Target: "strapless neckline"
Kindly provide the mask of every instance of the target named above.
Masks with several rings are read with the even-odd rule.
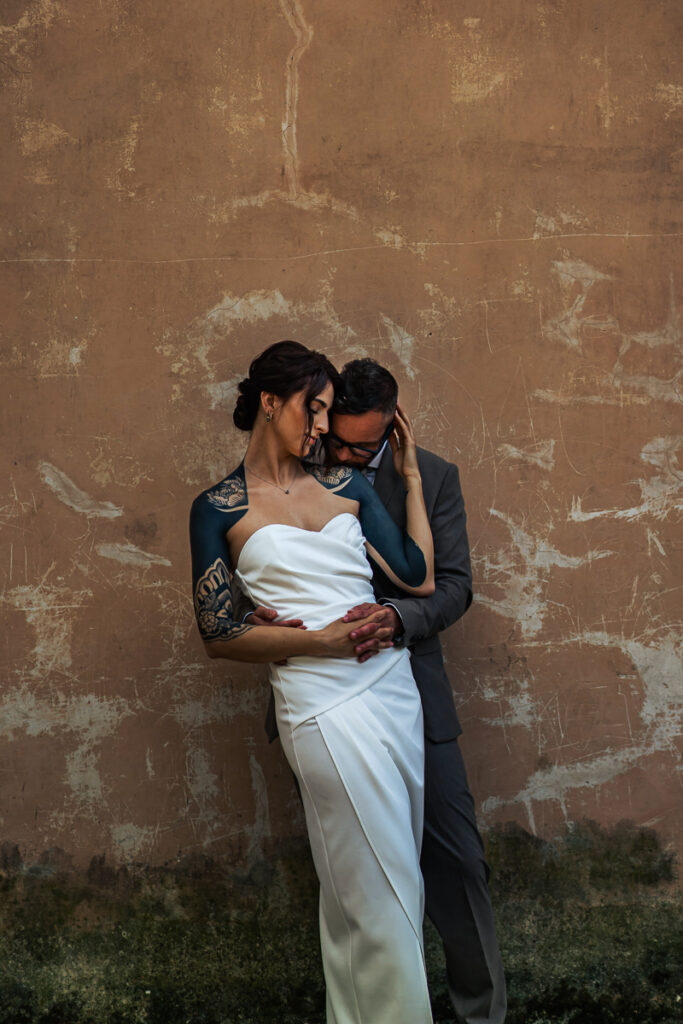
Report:
[[[276,528],[317,535],[323,534],[332,523],[341,518],[349,516],[359,523],[358,518],[353,513],[347,512],[342,512],[333,516],[327,521],[317,530],[312,530],[290,524],[274,523],[265,524],[261,527],[257,528],[247,539],[244,543],[240,551],[235,568],[236,573],[239,569],[240,563],[243,553],[252,540],[258,535],[269,529]]]

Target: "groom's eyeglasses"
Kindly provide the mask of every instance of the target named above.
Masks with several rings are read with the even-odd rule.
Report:
[[[392,419],[382,436],[375,446],[371,447],[361,444],[348,442],[337,435],[333,431],[329,430],[326,436],[326,441],[336,448],[345,448],[354,455],[360,457],[368,457],[372,458],[379,454],[382,448],[394,429],[394,424]]]

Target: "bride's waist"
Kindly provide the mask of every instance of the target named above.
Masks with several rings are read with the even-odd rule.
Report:
[[[295,618],[302,619],[308,629],[320,629],[337,619],[343,617],[352,607],[365,603],[374,603],[376,599],[369,584],[353,588],[346,588],[342,591],[330,594],[306,595],[294,593],[277,595],[265,593],[250,595],[255,603],[276,609],[278,613],[278,621]]]

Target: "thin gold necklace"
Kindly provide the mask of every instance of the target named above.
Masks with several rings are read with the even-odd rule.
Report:
[[[269,485],[275,487],[288,496],[290,493],[290,488],[285,488],[274,482],[265,478],[255,471],[250,467],[246,466],[245,462],[245,468],[251,473],[259,479]]]

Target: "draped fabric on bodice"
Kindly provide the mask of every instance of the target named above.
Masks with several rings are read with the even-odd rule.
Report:
[[[301,618],[309,629],[318,629],[341,617],[355,605],[376,601],[371,586],[372,571],[366,556],[364,538],[358,519],[350,513],[340,513],[327,522],[320,531],[311,531],[284,524],[269,524],[255,531],[246,541],[240,554],[235,575],[242,589],[254,604],[276,609],[280,619]],[[292,729],[304,721],[369,688],[406,655],[401,651],[389,649],[363,663],[349,659],[298,657],[289,658],[285,666],[271,665],[271,682],[274,687],[279,718],[285,718]],[[345,684],[340,687],[340,672]]]

